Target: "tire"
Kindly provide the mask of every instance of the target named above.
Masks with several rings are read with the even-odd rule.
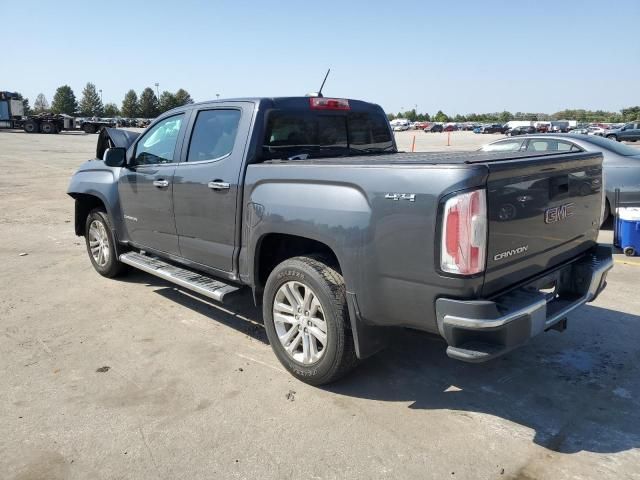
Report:
[[[26,133],[37,133],[39,132],[39,128],[38,123],[33,120],[27,120],[24,124],[23,128]]]
[[[323,258],[314,256],[291,258],[278,265],[271,273],[266,283],[263,299],[263,315],[265,327],[271,346],[280,363],[296,378],[311,385],[324,385],[335,381],[347,374],[357,365],[354,343],[350,327],[344,280],[339,272],[327,264]],[[314,299],[302,305],[308,311],[296,309],[296,299],[305,300],[309,291]],[[278,316],[287,320],[276,322],[274,312],[277,307],[279,311]],[[323,346],[320,339],[323,332],[325,341]],[[285,343],[292,352],[285,350]],[[280,337],[286,336],[284,344]],[[315,336],[314,331],[319,332],[319,336]],[[301,314],[296,316],[296,310]]]
[[[82,127],[83,131],[88,134],[91,134],[96,133],[96,126],[90,123],[84,123]]]
[[[101,275],[105,277],[112,278],[120,275],[127,271],[127,266],[119,261],[117,257],[116,242],[108,215],[103,209],[94,209],[88,214],[85,224],[85,242],[90,260],[95,270]],[[99,253],[95,251],[96,247],[100,249]],[[95,242],[99,242],[96,246]]]
[[[605,137],[607,138],[607,139],[615,141],[618,141],[618,139],[616,135],[609,135]]]
[[[632,247],[628,247],[624,248],[623,252],[625,255],[630,257],[635,255],[635,249]]]
[[[56,133],[56,128],[54,124],[50,122],[43,122],[40,127],[40,129],[41,133],[45,134],[49,134]]]

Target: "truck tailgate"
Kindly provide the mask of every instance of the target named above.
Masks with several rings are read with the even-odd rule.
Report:
[[[602,202],[602,157],[600,153],[561,153],[557,154],[490,162],[486,162],[489,172],[487,183],[488,231],[487,264],[483,294],[489,296],[516,285],[526,279],[571,259],[595,245],[600,225]]]

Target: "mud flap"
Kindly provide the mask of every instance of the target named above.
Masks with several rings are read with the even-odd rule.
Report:
[[[385,328],[368,325],[362,320],[355,293],[347,292],[347,301],[353,338],[354,339],[356,355],[360,359],[364,359],[373,355],[386,347],[388,343],[387,341],[388,335],[385,335]]]

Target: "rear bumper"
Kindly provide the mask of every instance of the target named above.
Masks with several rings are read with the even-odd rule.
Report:
[[[447,354],[452,358],[469,362],[483,362],[499,356],[521,345],[537,334],[558,326],[570,312],[584,304],[593,301],[605,287],[607,272],[614,266],[610,247],[599,245],[573,261],[517,289],[489,300],[458,300],[441,298],[436,301],[436,312],[439,331],[448,343]]]

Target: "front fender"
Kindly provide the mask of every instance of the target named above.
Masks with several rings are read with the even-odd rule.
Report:
[[[66,193],[79,202],[84,195],[95,197],[100,200],[104,206],[112,222],[117,238],[122,238],[123,227],[122,216],[118,192],[118,180],[121,168],[113,168],[105,166],[103,162],[99,160],[94,160],[84,163],[72,176]],[[76,225],[76,233],[78,230],[78,225]]]

